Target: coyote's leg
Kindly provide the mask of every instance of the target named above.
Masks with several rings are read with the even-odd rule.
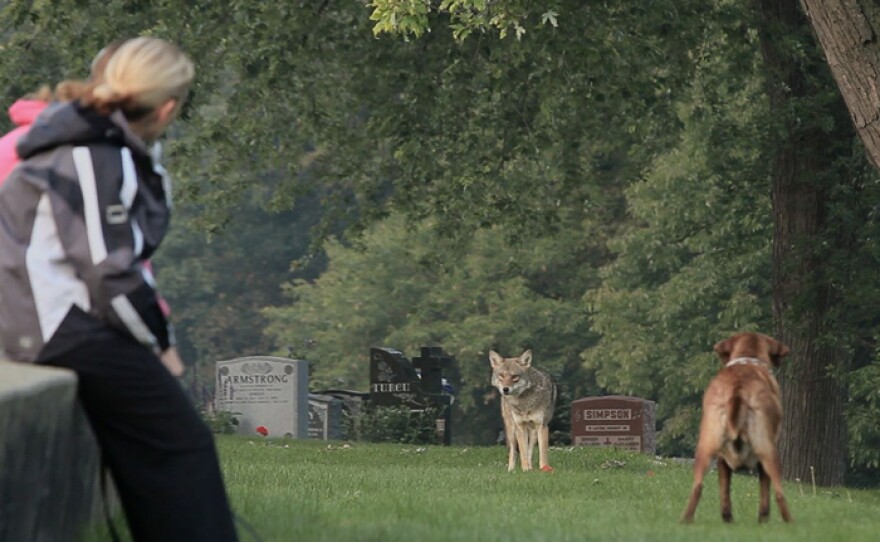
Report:
[[[531,437],[529,428],[522,424],[515,424],[520,457],[521,467],[523,471],[527,471],[531,470],[531,457],[530,452],[531,448],[530,437]]]
[[[525,431],[528,435],[527,454],[527,460],[531,471],[533,465],[534,447],[538,444],[539,438],[539,429],[531,422],[526,426]]]
[[[546,425],[542,425],[539,430],[540,434],[539,439],[539,465],[542,470],[548,470],[549,468],[548,456],[549,440],[549,427]]]
[[[518,443],[516,427],[513,421],[509,406],[502,398],[502,403],[501,408],[505,434],[505,438],[508,449],[508,472],[512,472],[515,468]]]
[[[516,453],[517,445],[517,441],[516,436],[514,431],[509,434],[508,443],[509,454],[508,457],[508,472],[512,472],[515,468],[517,452]]]

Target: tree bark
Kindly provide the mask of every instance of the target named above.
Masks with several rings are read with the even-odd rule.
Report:
[[[815,34],[824,51],[828,64],[843,97],[857,132],[862,141],[869,159],[876,169],[880,169],[880,81],[880,41],[877,34],[880,29],[880,7],[872,0],[801,0]]]
[[[832,165],[840,152],[839,141],[851,141],[852,131],[842,100],[831,103],[836,126],[828,132],[810,113],[809,102],[828,89],[821,86],[821,63],[798,58],[799,53],[785,44],[799,37],[803,40],[807,22],[799,10],[797,0],[755,0],[761,16],[759,33],[765,68],[772,126],[769,144],[773,150],[772,179],[772,197],[774,220],[773,261],[773,312],[777,337],[791,347],[792,354],[780,372],[784,417],[779,447],[784,476],[788,479],[814,480],[821,485],[837,485],[843,482],[846,466],[846,429],[844,419],[845,389],[829,369],[846,361],[840,346],[822,339],[832,333],[833,321],[827,316],[836,301],[826,270],[821,243],[826,226],[828,188],[840,180]]]

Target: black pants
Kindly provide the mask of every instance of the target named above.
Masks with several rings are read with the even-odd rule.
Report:
[[[212,435],[176,380],[147,348],[122,335],[113,335],[88,343],[45,363],[73,370],[79,378],[78,394],[114,480],[135,542],[235,542],[237,538]]]

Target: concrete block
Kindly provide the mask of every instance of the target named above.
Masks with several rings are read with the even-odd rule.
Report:
[[[82,529],[100,517],[101,507],[99,480],[100,459],[96,442],[83,412],[76,399],[76,376],[70,371],[33,365],[0,361],[0,541],[64,542],[77,540]]]

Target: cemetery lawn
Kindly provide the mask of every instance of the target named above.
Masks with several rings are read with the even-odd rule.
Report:
[[[851,542],[880,540],[880,490],[817,488],[814,496],[811,484],[786,483],[784,488],[795,523],[783,524],[771,497],[771,520],[762,526],[757,523],[758,478],[747,475],[734,475],[732,486],[734,524],[724,524],[720,519],[717,475],[709,473],[693,525],[678,524],[693,480],[689,466],[618,450],[587,448],[553,448],[549,459],[555,472],[507,473],[505,447],[453,447],[260,439],[221,435],[218,445],[234,512],[252,526],[264,542],[314,541],[403,542],[457,541],[504,542],[531,541],[796,541]],[[242,542],[253,540],[246,528],[239,524]]]
[[[880,540],[880,489],[823,488],[792,482],[783,485],[795,523],[783,524],[772,497],[770,522],[761,526],[757,521],[758,481],[753,475],[734,475],[732,483],[733,524],[724,524],[720,519],[717,475],[709,472],[693,525],[677,523],[690,492],[692,476],[690,466],[619,450],[580,447],[550,449],[551,472],[507,473],[505,447],[448,447],[250,438],[218,435],[217,444],[234,512],[242,521],[238,527],[241,541],[286,542],[430,542],[434,541],[525,542],[733,541],[854,542]],[[88,541],[109,542],[105,533],[95,533]]]

